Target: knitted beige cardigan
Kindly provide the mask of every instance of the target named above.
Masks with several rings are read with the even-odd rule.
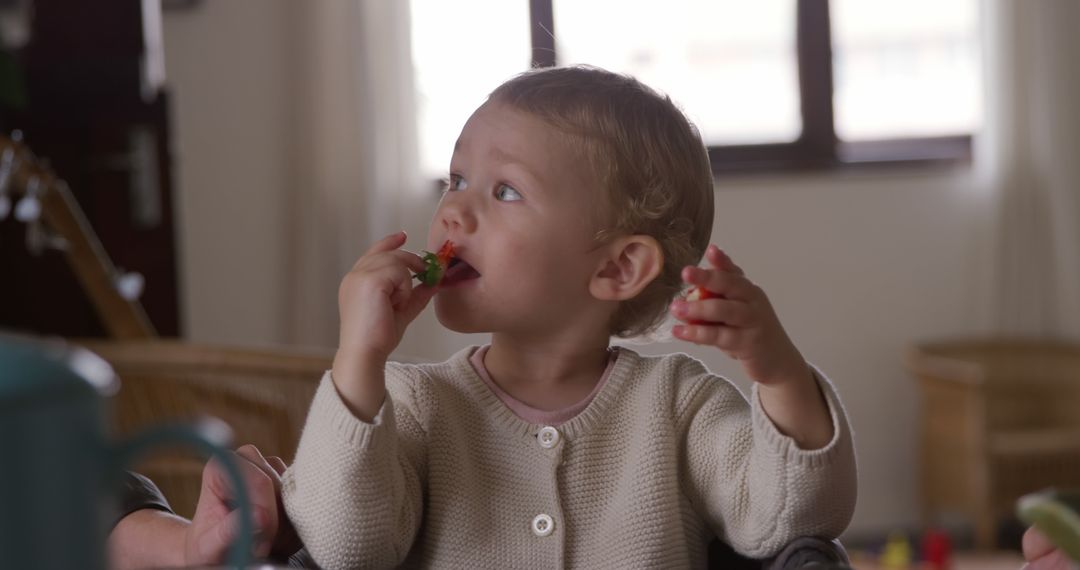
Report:
[[[283,478],[284,507],[310,553],[323,569],[413,567],[462,568],[674,568],[703,566],[707,542],[718,535],[742,553],[756,558],[773,554],[797,536],[837,537],[849,523],[856,497],[856,469],[850,428],[832,384],[816,373],[832,417],[834,437],[823,449],[807,451],[779,432],[763,412],[754,389],[750,402],[728,381],[709,373],[701,363],[683,354],[649,358],[622,348],[604,386],[582,413],[558,427],[533,425],[518,418],[491,392],[468,362],[473,346],[436,365],[387,364],[388,398],[371,424],[356,419],[341,400],[327,372],[316,392],[295,460]]]

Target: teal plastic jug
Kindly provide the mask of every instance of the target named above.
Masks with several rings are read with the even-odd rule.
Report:
[[[0,567],[49,570],[100,569],[106,568],[106,539],[117,514],[119,485],[124,467],[145,450],[158,445],[182,443],[219,458],[232,478],[241,512],[241,538],[230,547],[229,564],[243,567],[250,549],[251,523],[250,508],[237,466],[225,448],[230,430],[218,420],[158,426],[123,442],[112,442],[105,434],[107,399],[119,389],[119,382],[109,364],[89,351],[63,343],[0,332]]]

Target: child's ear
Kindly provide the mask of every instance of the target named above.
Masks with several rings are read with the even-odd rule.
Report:
[[[618,238],[606,247],[607,254],[601,261],[589,284],[590,293],[599,300],[621,301],[633,298],[659,275],[663,266],[663,254],[658,242],[649,235],[630,235]]]

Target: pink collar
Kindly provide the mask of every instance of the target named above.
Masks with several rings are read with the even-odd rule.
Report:
[[[607,380],[617,359],[619,351],[617,347],[613,347],[610,351],[610,356],[606,367],[601,377],[589,395],[582,400],[565,408],[549,411],[537,409],[515,398],[504,391],[493,381],[484,364],[484,357],[491,345],[486,345],[473,352],[468,360],[478,375],[488,387],[516,416],[529,423],[540,425],[558,426],[572,419],[585,409],[601,389]]]

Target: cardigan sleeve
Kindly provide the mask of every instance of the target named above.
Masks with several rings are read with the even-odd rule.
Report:
[[[755,558],[769,557],[800,536],[835,538],[845,529],[853,513],[857,492],[856,466],[851,431],[841,403],[831,383],[815,369],[814,376],[826,400],[833,425],[833,439],[823,447],[815,450],[801,450],[794,440],[779,431],[764,412],[755,385],[749,403],[734,385],[719,377],[706,375],[695,383],[678,415],[684,441],[681,449],[686,491],[719,536],[741,554]]]
[[[415,412],[409,386],[394,382],[387,370],[387,398],[371,424],[357,419],[341,399],[328,372],[324,375],[313,401],[294,462],[284,475],[282,491],[284,506],[302,541],[317,564],[327,570],[344,568],[391,567],[401,564],[409,552],[422,519],[425,434]]]

